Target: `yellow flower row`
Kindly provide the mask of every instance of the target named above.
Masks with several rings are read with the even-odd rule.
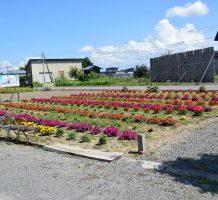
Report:
[[[56,132],[56,128],[54,127],[47,126],[43,125],[39,125],[33,122],[22,122],[21,125],[26,126],[37,127],[39,128],[39,132],[43,135],[50,135],[55,133]]]

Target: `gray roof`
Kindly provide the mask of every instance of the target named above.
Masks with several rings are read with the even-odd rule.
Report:
[[[76,62],[81,62],[85,59],[81,58],[63,58],[61,59],[45,59],[45,60],[47,63],[52,62],[73,62],[71,61]],[[35,62],[33,63],[40,62],[38,63],[42,62],[42,59],[41,58],[37,59],[29,59],[28,63],[26,64],[28,65],[33,62]]]
[[[81,70],[84,71],[92,69],[93,67],[97,68],[102,69],[101,67],[94,65],[92,66],[88,66],[85,68]]]
[[[26,74],[26,71],[24,70],[12,70],[8,71],[8,74]]]

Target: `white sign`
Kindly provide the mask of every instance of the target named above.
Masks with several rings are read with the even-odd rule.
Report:
[[[17,75],[0,75],[0,87],[9,87],[20,86],[19,80],[19,76]]]

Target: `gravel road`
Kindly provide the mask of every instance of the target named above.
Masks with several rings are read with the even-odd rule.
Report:
[[[139,200],[152,199],[157,200],[162,199],[171,200],[178,199],[211,200],[218,199],[218,191],[211,190],[208,186],[204,188],[199,185],[194,184],[193,180],[186,178],[182,181],[176,180],[174,176],[154,171],[144,169],[138,162],[125,159],[118,160],[111,163],[100,162],[93,160],[48,152],[33,147],[2,142],[0,142],[0,200],[71,200],[94,199],[99,200],[103,199],[112,200],[123,200],[121,199]]]
[[[71,90],[84,91],[88,91],[95,90],[93,91],[102,90],[121,90],[123,86],[76,86],[74,87],[55,87],[54,90]],[[200,85],[195,85],[191,84],[189,85],[170,85],[160,86],[158,87],[162,90],[187,90],[191,89],[195,90],[199,89]],[[214,83],[210,84],[205,84],[206,89],[211,90],[218,90],[218,83]],[[126,87],[132,90],[146,90],[147,88],[147,86],[128,86]],[[42,88],[37,88],[40,90],[42,90]]]
[[[188,132],[183,134],[176,135],[172,142],[168,143],[160,148],[154,153],[146,158],[147,159],[159,162],[168,162],[173,161],[178,159],[189,158],[193,160],[205,161],[204,164],[209,165],[211,161],[212,169],[210,169],[218,174],[218,117],[214,121],[209,123],[204,126]]]

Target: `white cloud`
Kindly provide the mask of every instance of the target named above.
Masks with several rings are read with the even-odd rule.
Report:
[[[170,23],[168,19],[162,19],[156,26],[153,34],[146,37],[143,41],[139,42],[132,40],[124,45],[110,45],[99,47],[94,47],[89,45],[89,48],[82,48],[81,51],[87,55],[95,64],[103,67],[114,66],[125,67],[129,67],[144,63],[149,65],[149,58],[157,56],[167,52],[168,50],[172,50],[173,53],[206,47],[215,45],[212,41],[208,41],[204,35],[196,29],[194,25],[189,23],[185,24],[184,27],[177,28]]]
[[[0,72],[5,72],[3,73],[7,72],[7,70],[11,71],[12,70],[18,70],[20,66],[21,67],[25,66],[29,59],[37,59],[42,57],[29,56],[31,57],[26,57],[25,59],[18,61],[14,62],[7,60],[3,60],[1,61],[0,59]]]
[[[84,52],[89,52],[93,51],[93,47],[89,45],[86,45],[86,46],[79,50],[79,51]]]
[[[7,72],[7,70],[9,70],[14,67],[10,61],[6,60],[2,60],[1,62],[0,60],[0,72]]]
[[[188,3],[181,7],[177,6],[167,10],[166,15],[166,17],[173,17],[177,16],[181,17],[196,16],[200,16],[208,14],[209,10],[209,9],[206,4],[201,1],[197,1],[194,3]]]

